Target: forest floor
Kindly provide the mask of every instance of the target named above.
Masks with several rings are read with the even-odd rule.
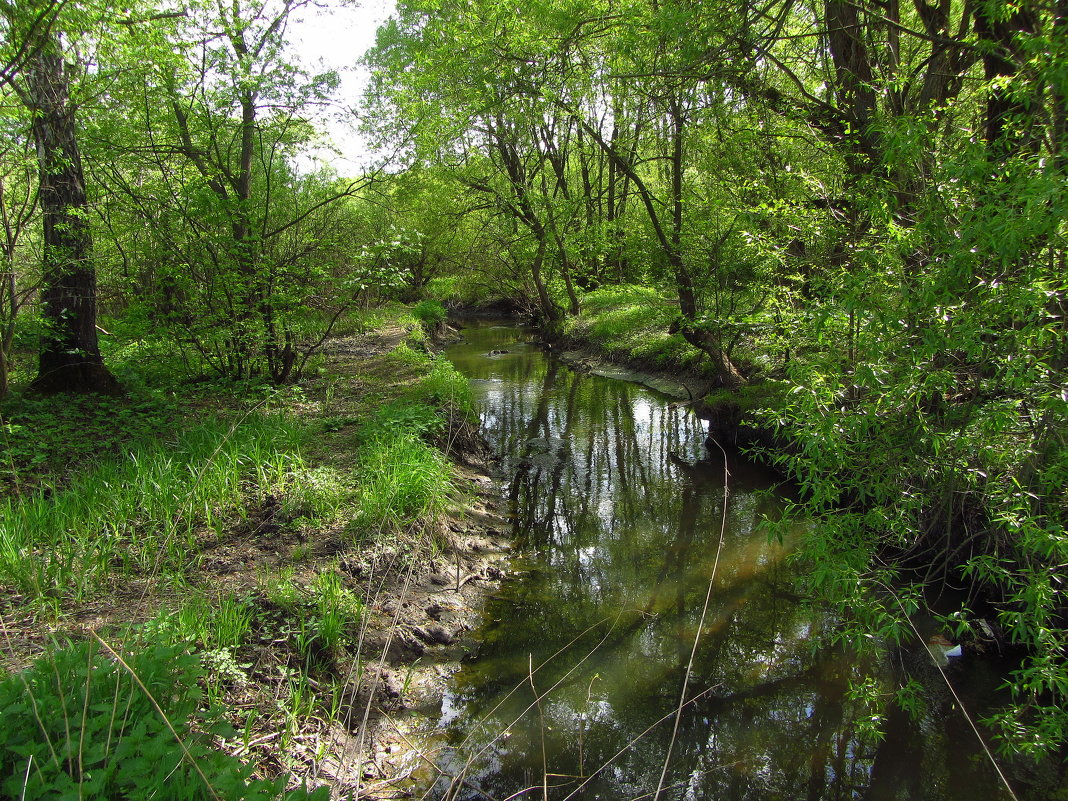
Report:
[[[441,514],[369,536],[354,537],[345,516],[323,520],[292,517],[280,492],[246,498],[245,509],[219,532],[203,534],[180,580],[155,574],[116,577],[106,590],[81,601],[41,605],[0,586],[0,670],[18,671],[62,641],[98,637],[119,649],[143,627],[171,619],[178,628],[197,615],[197,603],[212,609],[194,646],[203,656],[206,671],[201,681],[207,701],[220,708],[233,736],[215,740],[219,747],[257,765],[258,775],[292,775],[292,784],[330,785],[334,797],[391,798],[406,795],[407,778],[419,773],[424,782],[438,777],[421,735],[436,725],[447,680],[472,646],[468,633],[476,626],[484,597],[505,578],[510,548],[489,454],[471,423],[453,419],[434,443],[448,455],[453,491]],[[305,471],[330,470],[335,475],[359,477],[359,428],[369,414],[411,391],[426,367],[399,352],[411,353],[411,328],[393,319],[371,330],[332,339],[324,346],[322,370],[282,403],[281,410],[317,432],[302,448]],[[335,638],[318,637],[325,587],[334,587],[336,597],[355,599],[346,630]],[[230,609],[245,619],[243,637],[227,648],[211,633]],[[216,413],[210,399],[199,401],[201,415]]]

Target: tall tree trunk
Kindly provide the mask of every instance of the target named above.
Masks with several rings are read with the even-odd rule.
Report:
[[[864,38],[860,12],[863,5],[845,0],[826,0],[825,7],[827,36],[835,73],[833,88],[839,111],[849,125],[845,155],[847,166],[854,181],[866,175],[879,161],[874,135],[870,128],[875,108],[876,97],[872,87],[873,79],[872,65]]]
[[[983,59],[985,77],[991,84],[986,111],[985,136],[989,160],[996,165],[1023,149],[1034,150],[1037,145],[1030,124],[1035,104],[1033,95],[1010,85],[1019,72],[1020,64],[1027,56],[1021,52],[1021,46],[1017,39],[1020,34],[1028,35],[1034,32],[1036,21],[1032,10],[1026,3],[1011,9],[979,3],[975,13],[975,31],[984,44]]]
[[[10,359],[14,338],[16,318],[18,310],[17,290],[14,267],[14,257],[13,248],[5,248],[4,259],[4,271],[0,279],[4,283],[0,290],[0,299],[3,303],[4,307],[0,314],[3,324],[0,334],[0,398],[5,397],[9,387]]]
[[[673,95],[668,102],[668,109],[671,125],[671,155],[670,160],[671,212],[670,246],[666,250],[667,259],[676,279],[676,287],[682,315],[687,321],[693,321],[698,315],[696,295],[692,277],[684,259],[682,251],[683,215],[684,121],[679,99]]]
[[[87,199],[76,135],[74,110],[69,97],[68,79],[59,42],[49,33],[31,60],[26,78],[26,99],[33,115],[32,131],[37,150],[39,170],[39,193],[44,231],[42,312],[47,328],[41,344],[38,374],[31,386],[41,392],[96,392],[112,394],[120,391],[119,385],[103,363],[99,349],[96,325],[96,278],[92,255],[92,242],[87,220]]]
[[[557,308],[550,298],[542,273],[542,269],[546,248],[546,232],[542,229],[536,232],[537,242],[537,249],[531,265],[532,278],[538,295],[541,314],[547,323],[552,327],[557,322],[559,315]]]

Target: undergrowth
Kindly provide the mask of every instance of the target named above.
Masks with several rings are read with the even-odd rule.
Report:
[[[187,568],[201,533],[218,536],[243,509],[243,499],[281,485],[301,461],[296,452],[298,432],[293,423],[280,416],[253,415],[236,425],[220,422],[205,423],[181,434],[176,440],[138,448],[123,457],[105,458],[55,492],[46,486],[28,495],[8,497],[0,506],[0,583],[12,584],[30,598],[61,597],[77,600],[102,589],[110,577],[179,572]]]
[[[0,708],[3,712],[0,730],[0,797],[8,799],[77,799],[108,801],[112,799],[197,799],[263,801],[274,799],[327,801],[329,790],[285,792],[286,777],[275,780],[252,779],[253,770],[234,757],[211,747],[209,736],[220,731],[218,715],[200,716],[200,692],[197,681],[203,675],[199,660],[179,647],[140,641],[120,655],[91,641],[60,647],[40,658],[31,668],[0,681]]]
[[[11,396],[0,409],[7,459],[0,509],[0,595],[10,605],[62,632],[88,606],[108,608],[105,629],[135,652],[124,666],[87,643],[53,650],[27,672],[8,676],[0,693],[0,751],[4,798],[280,798],[286,781],[256,782],[240,759],[260,754],[277,774],[303,768],[286,750],[341,715],[340,665],[349,659],[356,677],[364,671],[358,648],[365,616],[363,591],[346,566],[356,554],[391,549],[411,562],[435,554],[440,520],[458,493],[451,465],[441,451],[457,426],[475,420],[468,383],[448,361],[431,355],[424,321],[436,322],[436,307],[412,314],[400,308],[379,309],[350,326],[361,331],[371,322],[406,332],[397,348],[345,366],[353,372],[320,372],[302,384],[279,388],[257,380],[180,382],[139,361],[155,347],[149,338],[108,343],[130,392],[123,398]],[[145,592],[145,615],[131,619],[111,594],[134,583]],[[234,572],[220,585],[220,570],[207,563],[234,551]],[[244,732],[222,732],[215,706],[233,707],[240,697],[240,714],[229,708],[225,717]],[[144,680],[167,721],[136,682]],[[36,705],[50,717],[26,722]],[[11,664],[26,665],[25,654],[11,653]],[[268,650],[278,665],[259,665]]]
[[[173,431],[179,404],[166,392],[132,392],[125,397],[75,396],[44,397],[21,393],[6,399],[0,405],[0,442],[3,458],[0,462],[0,490],[18,492],[33,488],[44,481],[54,484],[77,472],[102,456],[119,454],[132,443],[152,441]]]

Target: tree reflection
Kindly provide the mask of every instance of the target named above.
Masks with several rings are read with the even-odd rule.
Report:
[[[891,718],[887,743],[869,747],[858,737],[857,712],[845,699],[850,676],[868,675],[841,650],[819,645],[825,622],[789,592],[792,576],[785,545],[770,543],[754,527],[780,503],[769,490],[775,477],[736,456],[729,461],[731,492],[725,500],[723,460],[705,458],[703,422],[641,387],[573,372],[531,350],[498,360],[484,355],[503,343],[476,330],[452,358],[467,375],[485,380],[484,429],[499,453],[508,476],[513,532],[537,557],[527,579],[509,584],[487,612],[480,653],[455,677],[453,702],[464,711],[453,730],[454,742],[465,744],[443,760],[451,773],[482,752],[464,773],[470,783],[496,799],[542,782],[542,742],[557,786],[548,797],[564,799],[584,782],[581,798],[632,798],[654,790],[671,731],[670,711],[676,706],[719,542],[724,503],[728,503],[720,561],[667,780],[674,799],[949,799],[966,797],[943,781],[935,794],[916,779],[917,749],[932,750],[910,721]],[[541,665],[532,683],[542,691],[553,688],[537,707],[528,670]],[[469,788],[455,798],[484,797]]]

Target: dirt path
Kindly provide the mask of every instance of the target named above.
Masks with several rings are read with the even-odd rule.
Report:
[[[453,505],[435,536],[440,550],[414,558],[390,544],[344,553],[339,564],[363,597],[365,608],[356,645],[335,668],[335,679],[344,671],[341,712],[312,733],[319,755],[305,757],[306,777],[331,784],[339,798],[354,792],[368,801],[407,796],[412,773],[434,776],[431,757],[422,753],[423,733],[435,729],[447,683],[473,645],[470,634],[477,625],[484,600],[506,576],[511,549],[499,494],[485,447],[475,431],[453,431],[446,450],[453,461],[463,501]],[[404,382],[403,376],[382,374],[382,358],[404,344],[408,331],[400,326],[388,326],[370,333],[335,339],[325,349],[330,374],[342,377],[343,392],[350,400],[383,392],[383,383]],[[323,452],[343,461],[339,449],[325,442]],[[357,404],[354,415],[368,411]]]

